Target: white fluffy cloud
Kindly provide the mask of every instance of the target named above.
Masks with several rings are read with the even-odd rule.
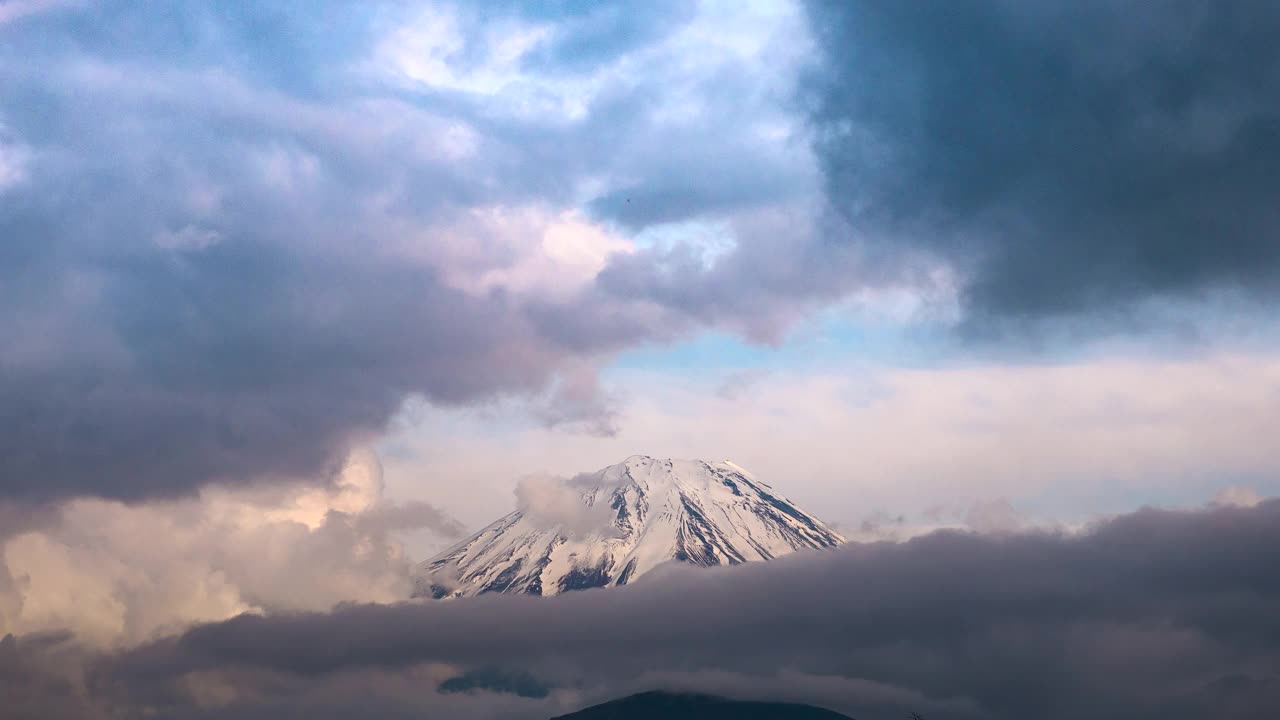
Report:
[[[577,211],[552,212],[544,208],[495,206],[470,209],[438,227],[423,229],[406,228],[390,250],[398,255],[431,266],[452,287],[477,295],[498,291],[548,300],[566,300],[596,277],[613,253],[630,253],[634,247],[631,242]]]
[[[582,488],[571,480],[547,475],[527,475],[518,481],[515,489],[516,507],[533,522],[543,527],[558,529],[567,535],[590,535],[611,534],[617,531],[613,524],[616,514],[607,504],[587,505],[583,503]]]
[[[423,502],[396,504],[384,499],[380,465],[370,452],[356,452],[326,489],[204,490],[197,498],[130,505],[97,499],[72,500],[61,507],[56,522],[13,536],[4,542],[0,578],[0,634],[70,629],[83,641],[96,645],[131,644],[202,621],[219,620],[249,611],[324,610],[342,602],[392,602],[408,597],[411,564],[394,532],[422,527],[447,536],[461,531],[454,520]]]

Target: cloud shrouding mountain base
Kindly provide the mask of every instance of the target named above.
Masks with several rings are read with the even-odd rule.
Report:
[[[165,717],[410,717],[541,718],[578,705],[653,686],[812,702],[860,717],[899,717],[908,709],[943,718],[1256,718],[1280,702],[1280,576],[1280,502],[1268,501],[1251,508],[1221,507],[1192,512],[1146,510],[1109,520],[1080,535],[1032,534],[995,536],[942,532],[899,544],[854,545],[724,570],[675,569],[629,588],[573,594],[553,599],[495,596],[445,603],[352,606],[325,613],[244,616],[110,655],[77,655],[63,638],[45,635],[6,639],[0,647],[0,683],[27,716],[95,717],[104,708],[134,712],[147,707]],[[552,691],[547,699],[518,698],[505,693],[438,694],[431,689],[443,680],[474,669],[534,679]]]

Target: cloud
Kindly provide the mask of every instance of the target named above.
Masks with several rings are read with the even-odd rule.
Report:
[[[223,5],[179,13],[131,3],[69,7],[2,25],[0,176],[0,335],[0,495],[32,504],[85,495],[127,500],[188,495],[209,482],[249,485],[330,476],[348,450],[378,434],[407,400],[450,406],[501,402],[510,396],[550,398],[539,420],[605,437],[619,430],[621,413],[591,370],[624,349],[683,338],[712,327],[777,344],[799,316],[838,299],[881,290],[946,300],[965,277],[971,311],[1003,316],[1068,312],[1095,297],[1120,305],[1148,294],[1226,286],[1264,288],[1273,278],[1268,225],[1270,75],[1236,70],[1269,67],[1268,10],[1234,10],[1112,22],[1102,5],[1083,5],[1035,47],[1010,44],[1045,27],[1047,8],[962,5],[918,23],[861,5],[810,7],[817,45],[795,5],[709,2],[656,13],[641,4],[528,6],[486,11],[445,3],[418,12],[398,4],[313,4],[306,11]],[[795,79],[821,50],[812,126],[797,116]],[[992,67],[1018,69],[985,85],[981,103],[946,91]],[[868,80],[848,66],[867,57],[866,67],[913,68]],[[904,244],[840,243],[851,229]],[[979,42],[932,42],[955,26],[969,29]],[[850,180],[842,169],[887,166],[893,174]],[[878,165],[860,162],[868,147],[896,156]],[[402,63],[414,59],[435,64],[416,80]],[[825,214],[819,194],[825,176],[828,199],[843,212]],[[933,224],[906,233],[885,218]],[[971,63],[951,61],[961,46],[981,55]]]
[[[189,224],[176,231],[163,231],[154,238],[155,244],[162,248],[174,250],[200,251],[216,243],[221,239],[218,232]]]
[[[901,261],[919,253],[947,259],[966,277],[965,304],[974,329],[1052,318],[1114,319],[1154,299],[1195,299],[1221,290],[1269,300],[1280,277],[1280,219],[1273,203],[1280,181],[1272,170],[1280,159],[1280,51],[1271,39],[1280,28],[1280,11],[1272,4],[1188,0],[1136,8],[1105,3],[956,2],[941,10],[916,4],[818,1],[806,3],[822,61],[809,80],[812,120],[828,198],[851,224],[853,235]]]
[[[323,699],[347,709],[366,703],[364,716],[399,717],[414,709],[426,717],[544,717],[574,706],[652,686],[814,702],[860,717],[895,717],[912,709],[928,716],[966,718],[1257,717],[1280,700],[1276,650],[1280,588],[1272,569],[1280,542],[1280,501],[1266,501],[1253,508],[1220,508],[1191,512],[1145,510],[1100,523],[1085,532],[986,535],[944,531],[901,543],[854,544],[829,552],[804,553],[764,564],[712,570],[688,568],[631,588],[577,593],[553,599],[494,596],[456,602],[346,607],[332,612],[240,617],[127,651],[89,659],[86,700],[125,709],[147,705],[170,717],[246,717],[312,708]],[[494,693],[456,694],[435,709],[428,677],[439,683],[470,670],[531,678],[553,690],[543,701]],[[378,691],[408,684],[417,679],[416,693]]]
[[[388,486],[405,497],[415,497],[422,477],[449,477],[457,487],[441,484],[422,497],[443,504],[475,528],[508,511],[512,479],[536,470],[567,477],[584,468],[610,465],[638,450],[656,457],[729,458],[776,485],[801,506],[854,535],[862,521],[880,510],[888,519],[906,515],[898,536],[944,525],[964,525],[969,508],[1003,498],[1019,511],[1024,523],[1073,522],[1097,512],[1122,512],[1136,500],[1178,506],[1200,503],[1231,486],[1247,485],[1263,496],[1280,494],[1280,457],[1255,439],[1280,434],[1280,364],[1269,353],[1192,355],[1169,359],[1101,356],[1053,364],[966,365],[902,368],[832,356],[821,340],[792,347],[741,395],[724,395],[721,373],[672,368],[616,370],[606,376],[610,389],[628,402],[616,437],[599,438],[500,423],[488,414],[429,411],[398,424],[385,440]],[[822,359],[810,365],[791,366],[787,356]]]
[[[517,509],[535,525],[549,529],[554,529],[571,536],[595,535],[605,537],[616,535],[617,531],[613,524],[616,518],[616,512],[606,505],[589,504],[584,494],[585,490],[594,488],[601,480],[599,473],[568,479],[546,475],[528,475],[519,480],[514,491]]]
[[[579,430],[596,437],[614,437],[619,432],[617,402],[601,388],[597,372],[594,367],[580,366],[562,371],[544,401],[534,406],[534,412],[548,428],[567,427]]]
[[[368,207],[380,196],[398,194],[403,183],[451,174],[438,158],[411,151],[397,172],[380,180],[366,143],[380,144],[386,152],[413,136],[432,137],[437,116],[400,105],[402,128],[372,128],[369,117],[391,118],[383,111],[356,117],[339,108],[262,85],[248,70],[242,77],[204,68],[151,66],[137,57],[118,57],[107,42],[98,57],[42,50],[43,63],[7,63],[6,108],[35,107],[14,99],[23,93],[62,109],[52,125],[31,113],[11,112],[14,136],[35,149],[22,183],[7,187],[0,220],[6,238],[0,279],[5,289],[3,372],[2,494],[35,500],[85,494],[128,499],[183,494],[208,481],[238,482],[323,475],[351,445],[377,431],[408,394],[419,393],[438,403],[460,403],[510,392],[536,392],[552,379],[559,362],[572,354],[541,337],[512,297],[496,292],[478,295],[453,288],[432,261],[406,262],[402,252],[384,252],[361,238],[404,239],[408,222],[427,245],[440,224],[411,215],[434,212],[447,222],[445,191],[433,193],[417,207],[383,211]],[[46,29],[56,37],[75,37],[81,28],[75,19]],[[164,40],[142,37],[137,46],[163,55]],[[92,105],[93,127],[78,127],[72,118]],[[110,33],[135,15],[130,13],[103,26]],[[211,63],[225,51],[205,47],[203,56]],[[460,191],[470,182],[453,173],[452,187]],[[54,83],[37,80],[51,73],[62,79]]]
[[[768,370],[752,369],[729,373],[721,382],[715,393],[720,399],[732,402],[740,400],[749,395],[752,389],[769,375]]]
[[[320,2],[306,11],[225,6],[181,12],[119,2],[25,16],[21,31],[3,27],[0,158],[0,285],[3,289],[0,360],[0,495],[36,503],[86,495],[127,500],[188,495],[209,482],[243,485],[328,476],[349,450],[377,434],[408,398],[452,407],[551,394],[544,421],[600,435],[616,431],[615,412],[590,370],[623,348],[686,336],[707,323],[777,327],[795,314],[794,302],[773,310],[766,300],[714,302],[701,290],[684,299],[655,284],[664,257],[645,256],[628,286],[629,226],[745,212],[759,204],[793,203],[812,188],[811,157],[794,149],[795,119],[777,105],[799,56],[774,57],[782,29],[802,26],[798,12],[753,14],[751,22],[727,23],[735,8],[712,4],[656,17],[629,5],[485,12],[441,4],[424,18],[395,2],[358,9]],[[412,81],[385,51],[438,15],[455,18],[434,57],[451,82]],[[636,188],[656,198],[693,198],[658,210],[636,195],[644,217],[585,210],[617,192]],[[524,113],[522,102],[544,96],[563,99],[564,112]],[[700,162],[725,170],[712,178],[690,170]],[[725,115],[754,118],[752,123],[722,128]],[[659,150],[697,147],[696,159]],[[741,67],[771,69],[756,80]],[[547,26],[513,46],[516,34]]]
[[[19,21],[25,17],[51,11],[61,5],[68,4],[66,0],[4,0],[0,5],[0,26]]]
[[[308,131],[286,125],[302,117],[360,136],[366,127],[301,101],[273,116],[278,97],[238,86],[205,89],[248,94],[242,107],[222,106],[241,136],[197,118],[211,107],[186,83],[209,81],[209,76],[143,76],[139,88],[78,86],[89,95],[116,97],[127,106],[105,114],[96,130],[57,138],[39,154],[98,158],[90,168],[47,166],[30,170],[29,181],[10,189],[0,210],[0,226],[12,241],[2,249],[6,300],[0,326],[10,338],[1,354],[3,494],[36,499],[82,494],[131,499],[182,494],[208,481],[243,482],[270,477],[316,477],[340,460],[347,448],[376,432],[410,393],[447,405],[543,389],[566,358],[588,363],[601,344],[575,351],[559,347],[535,326],[517,298],[499,291],[478,295],[451,287],[433,265],[360,242],[359,238],[404,236],[400,214],[368,210],[363,201],[392,187],[344,174],[361,150],[345,138],[312,138],[321,179],[282,189],[244,169],[263,153]],[[148,126],[151,102],[175,112],[169,131],[182,136],[174,148],[161,147],[133,126]],[[156,245],[166,228],[196,226],[180,218],[210,211],[215,214],[199,218],[201,230],[176,236],[180,253]],[[89,197],[52,191],[82,181]],[[134,148],[128,156],[117,152],[117,143]]]
[[[1254,507],[1264,499],[1252,488],[1237,486],[1231,486],[1220,491],[1214,498],[1214,504],[1224,506]]]
[[[689,324],[719,326],[761,343],[781,343],[785,332],[804,314],[862,287],[893,287],[911,284],[899,274],[886,273],[880,277],[868,271],[864,253],[855,246],[833,244],[828,239],[831,228],[808,203],[800,202],[746,210],[733,216],[729,223],[732,248],[708,264],[703,244],[686,242],[647,248],[630,254],[614,256],[597,279],[593,302],[608,305],[627,299],[662,311],[643,316],[650,324],[632,328],[617,322],[618,332],[662,337]],[[583,333],[591,329],[557,315],[555,319]]]
[[[21,145],[8,141],[4,127],[0,124],[0,195],[11,187],[17,185],[26,179],[26,166],[30,163],[29,151]]]
[[[114,500],[82,499],[62,504],[56,514],[0,540],[0,634],[72,630],[80,642],[99,647],[135,643],[206,621],[222,619],[247,611],[323,610],[343,602],[393,602],[409,596],[413,561],[401,546],[400,533],[420,529],[450,540],[463,534],[464,528],[451,516],[423,501],[396,503],[385,498],[378,458],[362,451],[353,455],[327,488],[299,486],[270,489],[206,488],[195,498],[127,505]]]
[[[41,718],[56,718],[63,719],[100,717],[84,695],[84,687],[78,676],[83,672],[83,660],[65,632],[24,636],[20,638],[10,635],[0,637],[0,687],[6,698],[6,713],[21,720]]]
[[[1017,512],[1008,499],[1001,498],[995,500],[975,502],[965,514],[965,522],[968,527],[978,532],[987,533],[1004,533],[1016,531],[1022,524]]]

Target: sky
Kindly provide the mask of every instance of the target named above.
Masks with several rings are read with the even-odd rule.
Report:
[[[384,716],[540,717],[652,683],[822,700],[850,711],[933,707],[941,717],[1059,717],[1085,709],[1044,698],[1097,697],[1092,718],[1174,711],[1141,704],[1162,683],[1191,687],[1178,713],[1244,717],[1278,695],[1274,653],[1223,615],[1254,611],[1259,637],[1274,639],[1276,617],[1247,603],[1280,593],[1257,569],[1273,559],[1280,476],[1280,331],[1273,316],[1280,285],[1280,8],[1254,1],[878,3],[868,0],[153,3],[80,0],[0,0],[0,638],[0,687],[29,687],[29,716],[105,717],[146,707],[179,718],[334,712],[372,692]],[[483,669],[504,631],[541,644],[576,616],[607,634],[607,609],[586,597],[552,609],[502,598],[440,613],[403,605],[412,565],[514,508],[522,481],[593,471],[633,455],[734,460],[865,546],[767,574],[659,579],[621,601],[652,610],[633,632],[658,632],[667,591],[707,604],[834,576],[830,597],[860,597],[859,572],[886,582],[861,605],[797,607],[849,632],[902,605],[898,622],[936,628],[947,609],[903,600],[937,551],[957,558],[953,591],[973,600],[972,635],[858,644],[805,662],[674,644],[611,674],[593,670],[591,647],[545,657],[525,648],[499,673],[534,673],[555,692],[537,700],[495,691],[418,697],[411,689]],[[339,636],[367,628],[369,645],[326,666],[302,639]],[[1126,537],[1193,553],[1187,565],[1131,555]],[[1016,584],[1008,562],[1059,571],[1063,585]],[[452,622],[484,624],[496,629],[427,650]],[[1072,594],[1069,578],[1129,602],[1109,609]],[[745,605],[713,626],[725,634],[761,622]],[[287,654],[255,643],[257,633],[299,641]],[[1137,673],[1127,689],[1106,678],[1108,664]],[[1124,584],[1138,567],[1161,596]],[[965,670],[970,652],[988,658],[992,675]],[[1022,696],[992,678],[1026,672]],[[1107,644],[1108,627],[1134,635],[1132,644]],[[1080,613],[1052,618],[1036,602]],[[401,641],[384,627],[420,627]],[[1220,579],[1221,598],[1194,588]]]

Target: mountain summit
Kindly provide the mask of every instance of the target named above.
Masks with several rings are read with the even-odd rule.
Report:
[[[681,561],[703,566],[730,565],[770,559],[802,549],[834,547],[845,539],[815,517],[805,513],[767,484],[731,462],[658,459],[634,455],[623,462],[557,485],[518,493],[521,507],[420,566],[415,595],[440,598],[470,596],[491,592],[550,595],[572,590],[624,585],[666,561]]]

